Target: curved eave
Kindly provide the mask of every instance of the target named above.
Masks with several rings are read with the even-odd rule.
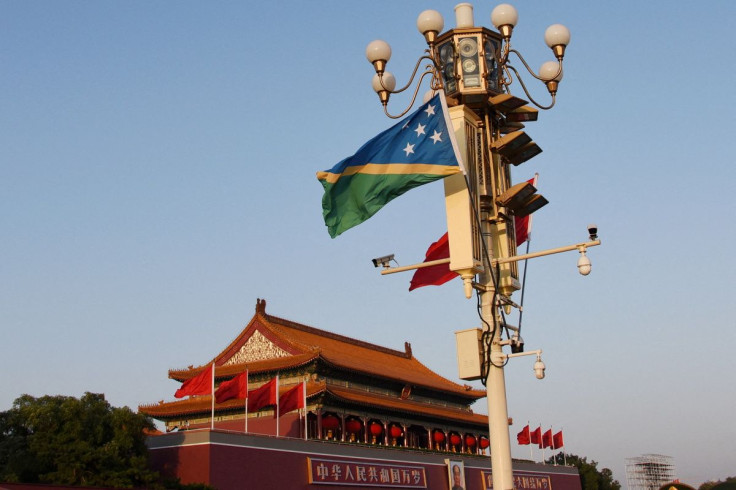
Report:
[[[409,413],[421,417],[430,417],[452,422],[478,425],[482,427],[487,427],[488,421],[487,415],[476,414],[471,411],[458,410],[414,401],[409,399],[402,399],[369,393],[331,385],[325,389],[330,395],[341,401],[373,409],[383,409],[388,411]]]
[[[338,361],[333,361],[323,354],[319,356],[325,363],[333,368],[368,376],[374,378],[403,383],[437,392],[443,392],[462,397],[472,401],[476,401],[486,396],[486,392],[480,390],[468,389],[461,385],[453,383],[437,375],[443,382],[444,386],[440,386],[423,381],[415,376],[406,376],[396,375],[390,376],[381,374],[371,370],[364,369],[352,364],[349,365]],[[416,362],[421,365],[417,360]]]
[[[235,364],[220,366],[215,366],[215,379],[228,379],[247,370],[252,374],[298,368],[303,366],[316,359],[319,355],[319,349],[302,354],[247,363]],[[195,368],[178,370],[169,370],[169,378],[182,382],[197,376],[210,365],[206,365]]]
[[[307,382],[307,399],[313,399],[319,395],[325,394],[340,402],[364,407],[373,410],[383,410],[389,412],[410,414],[423,418],[429,417],[450,423],[472,424],[482,428],[487,426],[487,416],[470,411],[460,410],[418,402],[408,399],[403,399],[355,390],[332,385],[327,385],[323,382]],[[209,416],[211,412],[211,396],[206,395],[170,402],[159,402],[158,404],[140,405],[138,411],[154,418],[162,420],[182,418],[197,416]],[[217,412],[244,411],[244,399],[232,399],[214,406]],[[294,385],[280,388],[280,393],[285,392]]]

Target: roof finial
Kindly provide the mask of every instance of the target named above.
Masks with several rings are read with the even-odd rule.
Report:
[[[266,300],[264,299],[257,298],[256,309],[256,313],[265,314],[266,302]]]
[[[405,342],[405,352],[408,358],[411,358],[412,356],[412,350],[411,345],[409,342]]]

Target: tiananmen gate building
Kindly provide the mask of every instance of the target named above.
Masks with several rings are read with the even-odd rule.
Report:
[[[453,382],[433,372],[413,357],[409,342],[401,352],[266,314],[266,301],[258,299],[254,316],[240,334],[216,357],[202,366],[169,371],[169,377],[183,383],[199,376],[213,365],[214,389],[246,372],[249,393],[275,381],[280,397],[301,384],[305,389],[298,410],[277,414],[277,404],[268,402],[248,411],[243,397],[213,404],[212,392],[180,400],[139,406],[139,411],[165,423],[166,433],[148,438],[154,468],[185,483],[205,483],[221,490],[238,489],[400,488],[451,489],[452,466],[460,466],[466,490],[492,489],[487,415],[474,413],[469,405],[485,396],[485,392]],[[514,461],[514,487],[521,490],[581,490],[576,468]]]

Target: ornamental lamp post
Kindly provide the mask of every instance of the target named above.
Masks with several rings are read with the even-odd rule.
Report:
[[[540,350],[524,353],[519,329],[506,324],[504,312],[518,306],[510,297],[520,286],[517,261],[570,250],[580,251],[579,271],[586,276],[590,271],[590,261],[585,254],[586,248],[601,244],[592,231],[588,242],[532,254],[517,255],[514,219],[526,217],[548,203],[530,182],[511,185],[511,166],[518,166],[542,152],[541,148],[523,131],[524,123],[538,120],[538,109],[548,110],[554,106],[563,71],[563,58],[570,39],[570,31],[560,23],[550,26],[543,37],[556,59],[546,62],[536,74],[510,42],[518,17],[517,9],[506,3],[493,8],[490,19],[497,31],[475,25],[472,4],[460,3],[455,7],[456,27],[443,32],[444,20],[439,12],[427,9],[418,16],[417,27],[428,45],[405,86],[397,88],[395,78],[386,68],[391,56],[391,47],[383,40],[372,41],[366,49],[366,57],[375,69],[372,85],[388,118],[400,118],[412,108],[424,78],[429,79],[430,94],[443,91],[467,174],[452,175],[444,179],[450,258],[409,266],[391,268],[386,262],[381,273],[386,274],[444,263],[462,277],[465,296],[470,299],[474,290],[479,297],[482,325],[467,336],[458,336],[458,353],[461,379],[485,381],[487,393],[493,487],[497,490],[512,490],[513,484],[504,367],[510,358],[536,354],[535,375],[543,379],[545,369]],[[547,105],[540,104],[531,95],[518,70],[511,62],[512,56],[520,62],[528,74],[546,86],[551,100]],[[397,114],[389,113],[388,106],[391,95],[405,91],[413,86],[414,90],[409,106]],[[512,94],[514,83],[518,83],[529,102]],[[510,355],[503,352],[504,346],[512,348]],[[468,349],[461,353],[461,343]]]

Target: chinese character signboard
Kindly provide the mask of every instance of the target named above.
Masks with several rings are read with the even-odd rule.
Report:
[[[420,466],[396,464],[379,464],[369,460],[339,460],[315,458],[307,458],[308,466],[309,483],[316,485],[352,485],[364,487],[415,488],[427,488],[426,470]]]
[[[513,476],[513,488],[516,490],[552,490],[551,483],[551,479],[549,475],[541,474],[515,474]],[[483,490],[493,490],[492,472],[490,471],[481,471],[483,482]]]

